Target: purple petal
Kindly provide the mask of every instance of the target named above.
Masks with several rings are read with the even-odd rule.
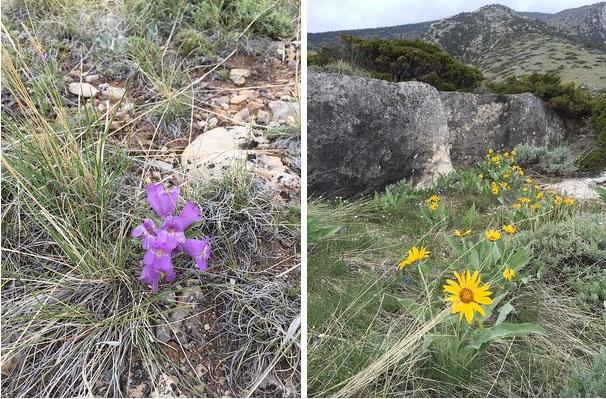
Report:
[[[143,235],[148,236],[155,236],[157,229],[157,228],[154,221],[150,219],[146,219],[143,223],[139,225],[134,229],[132,233],[132,237],[139,237]]]
[[[183,243],[182,247],[190,256],[195,257],[199,255],[207,244],[206,240],[188,239]]]
[[[157,272],[153,267],[149,266],[144,266],[140,276],[140,280],[145,284],[151,286],[153,292],[157,292],[158,288],[158,281],[160,277],[160,273]]]
[[[153,249],[159,250],[165,252],[169,254],[177,247],[178,243],[174,235],[163,229],[159,229],[154,240],[150,242]]]
[[[168,237],[175,241],[177,245],[178,244],[183,244],[186,239],[183,228],[178,218],[171,216],[167,216],[165,220],[162,225],[162,229],[167,233]]]
[[[192,224],[203,219],[200,212],[200,208],[191,201],[187,201],[185,205],[182,210],[181,214],[176,218],[182,227],[183,230],[187,229]]]
[[[155,258],[153,251],[149,250],[144,255],[143,260],[143,264],[147,267],[152,268],[154,264]]]
[[[164,217],[173,215],[175,211],[180,190],[178,186],[173,188],[170,192],[166,191],[162,183],[157,183],[155,184],[151,184],[147,186],[147,199],[153,209],[159,217]]]
[[[202,257],[195,257],[196,263],[200,271],[205,271],[207,268],[207,259],[206,259]]]
[[[154,266],[156,270],[165,273],[169,273],[173,272],[173,266],[171,256],[170,254],[166,254],[162,256],[160,256],[156,255],[156,260],[155,258]]]

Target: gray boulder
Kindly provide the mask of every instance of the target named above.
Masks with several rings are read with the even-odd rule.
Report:
[[[442,108],[439,92],[430,85],[416,82],[394,83],[373,79],[368,79],[339,74],[308,73],[308,185],[311,192],[347,197],[361,193],[379,190],[389,184],[406,177],[411,177],[420,182],[430,182],[440,173],[446,173],[453,169],[449,157],[449,137],[446,118]]]
[[[450,154],[452,162],[455,167],[474,165],[490,147],[497,149],[510,149],[520,144],[546,145],[557,142],[563,139],[565,135],[565,127],[560,117],[543,101],[534,95],[529,93],[510,95],[458,93],[456,92],[441,92],[440,95],[448,123],[448,128],[453,139]]]
[[[418,82],[393,83],[380,80],[329,73],[308,73],[308,185],[311,193],[348,197],[379,190],[402,179],[408,179],[422,186],[430,184],[441,174],[446,174],[456,166],[470,165],[480,160],[488,148],[509,149],[521,143],[543,145],[560,141],[565,135],[564,123],[544,102],[532,94],[502,95],[439,92],[430,85]]]

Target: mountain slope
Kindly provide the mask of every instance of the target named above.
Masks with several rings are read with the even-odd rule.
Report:
[[[418,38],[438,44],[451,54],[472,65],[479,67],[489,79],[500,79],[507,76],[538,72],[557,71],[565,81],[571,81],[597,90],[606,88],[606,2],[596,4],[563,11],[555,14],[539,13],[520,13],[501,5],[496,4],[485,6],[475,11],[462,13],[442,20],[417,24],[373,29],[309,34],[308,39],[310,49],[320,46],[335,45],[340,34],[350,34],[368,38]]]

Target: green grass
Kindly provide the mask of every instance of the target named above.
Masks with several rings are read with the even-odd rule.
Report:
[[[398,297],[419,303],[423,312],[430,311],[423,305],[424,291],[419,285],[421,276],[414,265],[399,273],[397,263],[412,245],[426,245],[431,251],[428,270],[445,270],[452,261],[452,250],[443,238],[457,228],[471,228],[474,234],[482,234],[486,228],[496,228],[515,219],[513,208],[499,204],[489,192],[478,191],[472,182],[479,172],[473,169],[441,178],[435,186],[421,192],[402,182],[372,197],[349,201],[311,200],[308,204],[308,374],[309,396],[418,397],[473,397],[558,396],[573,377],[573,370],[587,370],[606,335],[606,327],[601,310],[591,298],[592,288],[582,285],[604,275],[604,258],[596,248],[591,258],[569,252],[603,246],[598,224],[570,237],[570,229],[581,221],[603,220],[606,209],[599,201],[576,204],[573,212],[533,218],[532,223],[520,222],[525,227],[517,236],[520,244],[535,243],[526,283],[521,283],[511,298],[515,311],[509,315],[511,321],[537,323],[545,328],[546,335],[531,335],[506,339],[493,343],[477,361],[471,379],[462,378],[462,367],[439,355],[435,347],[422,344],[427,337],[416,338],[415,333],[430,323],[419,320]],[[444,217],[430,220],[420,214],[418,205],[435,192],[440,193],[445,209]],[[554,239],[554,231],[561,231],[559,237],[572,247],[539,245]],[[441,275],[428,275],[427,282],[438,281],[434,288],[439,291]],[[397,362],[384,362],[389,353],[398,353]],[[553,259],[548,269],[557,274],[547,274],[543,261]],[[400,351],[404,342],[415,342],[405,351]]]
[[[123,397],[129,394],[127,381],[132,372],[142,374],[151,394],[161,391],[160,382],[169,375],[179,393],[190,397],[223,396],[225,391],[215,391],[214,383],[236,395],[271,396],[300,394],[300,296],[296,249],[300,238],[297,211],[278,207],[268,186],[240,167],[220,180],[182,184],[183,196],[201,205],[206,220],[187,232],[191,237],[212,236],[213,257],[208,271],[201,274],[187,257],[174,258],[178,279],[154,294],[138,280],[143,252],[130,231],[150,213],[143,194],[149,159],[155,159],[157,144],[163,145],[189,129],[193,112],[208,107],[209,92],[200,89],[202,82],[211,80],[224,57],[243,49],[248,42],[270,34],[273,40],[291,37],[295,3],[221,2],[195,2],[232,7],[229,41],[220,20],[192,33],[191,1],[151,1],[100,2],[76,1],[14,1],[3,8],[2,73],[3,97],[11,100],[2,113],[2,397]],[[130,126],[119,131],[111,125],[116,112],[98,113],[91,101],[66,95],[65,78],[69,73],[87,69],[127,88],[127,99],[137,105]],[[149,131],[156,137],[151,147],[134,157],[124,137]],[[202,292],[205,301],[195,304],[182,297],[192,287]],[[186,319],[200,331],[176,332]],[[161,327],[170,332],[170,344],[158,340]],[[205,376],[199,365],[212,361],[212,373]],[[203,320],[213,327],[210,332],[194,323]],[[269,374],[278,385],[264,384]],[[277,257],[274,246],[282,251]]]

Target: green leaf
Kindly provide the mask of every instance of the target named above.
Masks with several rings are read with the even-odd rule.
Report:
[[[481,320],[483,321],[491,317],[493,311],[507,294],[508,293],[504,293],[494,298],[492,303],[488,305],[483,306],[484,310],[485,310],[486,316],[483,316]]]
[[[517,272],[525,266],[530,260],[530,253],[525,249],[520,249],[509,258],[507,262],[507,266],[511,268]]]
[[[495,263],[502,257],[501,252],[499,249],[497,244],[492,244],[492,252],[494,259]]]
[[[463,252],[463,247],[460,241],[459,241],[453,237],[447,234],[445,234],[445,238],[447,242],[451,247],[457,255],[461,255]]]
[[[473,248],[470,252],[468,259],[469,264],[476,270],[479,269],[479,263],[480,265],[478,252],[474,249]]]
[[[496,322],[495,325],[498,325],[504,322],[507,316],[513,311],[515,311],[515,307],[510,303],[512,302],[508,302],[505,304],[500,308],[498,317]]]
[[[515,336],[520,336],[532,334],[545,334],[543,327],[533,323],[523,323],[519,324],[507,323],[503,323],[474,333],[471,338],[470,347],[479,350],[482,345],[490,343],[503,338]]]

